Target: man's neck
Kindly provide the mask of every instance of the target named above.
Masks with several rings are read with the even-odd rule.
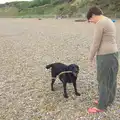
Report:
[[[96,17],[97,21],[96,23],[97,23],[101,20],[105,18],[103,15],[99,15],[101,16],[96,16],[97,18]]]

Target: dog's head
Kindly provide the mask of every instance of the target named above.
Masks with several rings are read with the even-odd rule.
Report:
[[[79,72],[79,66],[75,64],[70,64],[68,67],[68,71],[72,71],[73,74],[76,78]]]

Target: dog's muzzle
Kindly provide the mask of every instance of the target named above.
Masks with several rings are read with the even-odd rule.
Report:
[[[75,77],[77,77],[77,73],[73,72],[72,72]]]

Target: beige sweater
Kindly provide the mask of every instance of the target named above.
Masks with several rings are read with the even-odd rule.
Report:
[[[99,55],[107,54],[117,52],[118,50],[116,42],[116,28],[114,24],[111,19],[110,19],[106,17],[105,18],[101,20],[96,23],[95,28],[94,34],[93,41],[90,51],[90,58],[93,59],[96,54]]]

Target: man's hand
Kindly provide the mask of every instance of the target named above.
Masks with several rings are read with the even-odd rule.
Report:
[[[90,67],[94,68],[96,65],[96,55],[93,59],[89,57],[89,61]]]

